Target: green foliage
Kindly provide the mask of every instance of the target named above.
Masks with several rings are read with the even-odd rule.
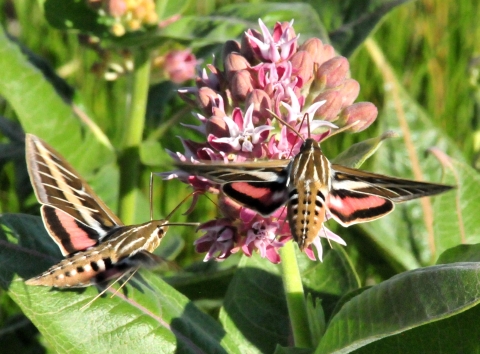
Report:
[[[403,1],[347,1],[315,0],[293,3],[257,1],[231,4],[157,1],[157,13],[161,22],[179,13],[182,17],[167,27],[149,28],[117,38],[93,10],[80,0],[3,1],[0,34],[0,211],[0,346],[8,352],[42,353],[46,351],[63,353],[136,352],[255,353],[422,352],[463,353],[478,352],[478,253],[480,221],[477,216],[480,176],[474,168],[479,149],[476,110],[479,100],[478,63],[471,54],[479,51],[477,16],[478,3],[411,2],[389,12]],[[171,169],[167,150],[182,150],[176,136],[188,134],[179,123],[194,124],[189,109],[174,95],[175,85],[146,64],[139,74],[141,59],[153,51],[163,54],[174,48],[191,47],[209,64],[212,54],[221,59],[220,43],[238,38],[246,28],[256,28],[260,16],[269,27],[277,21],[294,21],[302,42],[313,36],[329,42],[342,54],[350,57],[352,76],[361,83],[361,99],[375,102],[380,113],[375,126],[357,135],[339,134],[321,146],[332,161],[389,175],[456,185],[456,190],[431,199],[398,205],[393,213],[377,221],[346,229],[327,224],[348,241],[346,247],[326,247],[323,263],[313,262],[296,250],[301,279],[305,292],[310,348],[295,348],[281,268],[256,255],[231,257],[223,263],[204,263],[191,244],[198,237],[192,228],[172,226],[158,253],[176,263],[167,263],[168,276],[161,280],[162,271],[143,270],[116,294],[114,287],[90,304],[99,291],[94,287],[71,291],[27,286],[22,282],[62,259],[58,249],[46,232],[40,218],[24,213],[39,213],[27,177],[21,131],[36,134],[56,148],[76,168],[112,210],[119,210],[121,219],[144,222],[149,217],[148,178],[151,171],[162,172]],[[165,217],[188,192],[187,187],[175,181],[155,181],[153,215]],[[187,216],[173,215],[172,221],[207,221],[216,215],[216,205],[201,197],[195,210]],[[101,67],[106,57],[114,64],[134,62],[135,67],[122,66],[125,75],[112,82],[101,80],[90,69]],[[98,35],[101,44],[80,45],[78,32]],[[141,118],[131,122],[135,109]],[[125,201],[134,200],[127,209]]]

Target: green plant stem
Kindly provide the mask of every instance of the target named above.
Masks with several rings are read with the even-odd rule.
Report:
[[[287,302],[287,305],[291,323],[295,345],[297,347],[304,348],[308,348],[312,346],[311,342],[309,326],[306,306],[304,292],[295,252],[294,244],[293,241],[285,244],[280,250],[281,259],[282,275]]]
[[[145,50],[139,49],[134,54],[134,70],[132,78],[132,99],[130,103],[130,109],[125,121],[124,129],[123,150],[120,159],[120,214],[122,221],[126,224],[131,224],[135,222],[135,212],[137,205],[138,192],[139,192],[138,186],[140,173],[139,148],[142,140],[145,123],[146,109],[148,95],[150,72],[149,52]]]

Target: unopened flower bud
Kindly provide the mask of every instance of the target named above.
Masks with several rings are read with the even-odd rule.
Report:
[[[264,124],[266,120],[271,117],[271,113],[268,111],[272,109],[272,105],[270,96],[263,90],[258,89],[254,89],[253,91],[248,94],[246,99],[245,106],[248,107],[252,104],[254,105],[252,116],[254,125]]]
[[[350,128],[350,131],[355,132],[359,132],[364,130],[370,126],[375,120],[378,114],[378,110],[375,105],[369,102],[359,102],[348,107],[343,110],[340,115],[340,119],[344,126],[349,125],[355,122],[359,122],[357,124]]]
[[[222,60],[224,61],[228,54],[233,53],[240,53],[241,49],[240,45],[237,41],[231,40],[229,40],[225,42],[222,49]]]
[[[110,16],[115,17],[120,17],[126,13],[127,9],[127,5],[125,1],[126,0],[110,0],[107,5],[108,9],[107,11]]]
[[[296,34],[294,28],[292,27],[290,22],[277,22],[274,27],[273,33],[272,35],[275,41],[278,41],[284,33],[286,30],[287,32],[287,41],[292,39],[295,38]]]
[[[222,116],[211,116],[213,117],[209,118],[206,124],[206,131],[207,135],[212,135],[216,137],[216,138],[225,137],[229,136],[229,132],[228,127],[225,122],[225,121]]]
[[[324,45],[319,38],[311,38],[304,42],[298,50],[304,50],[308,52],[311,56],[314,62],[318,66],[322,65],[325,62],[333,58],[335,54],[332,46],[328,45]]]
[[[232,77],[230,84],[230,88],[233,99],[237,101],[241,102],[245,101],[246,97],[254,88],[254,80],[251,74],[248,70],[242,70],[235,73]]]
[[[197,101],[200,107],[207,116],[211,115],[213,112],[213,107],[219,106],[215,103],[218,99],[219,95],[220,94],[208,87],[201,87],[198,91],[197,97]]]
[[[252,65],[255,61],[255,53],[253,49],[249,38],[243,33],[241,40],[241,53],[247,60]],[[253,29],[249,29],[248,32],[251,35],[259,39],[263,39],[262,35],[257,31]]]
[[[301,50],[295,53],[290,60],[292,64],[293,70],[301,81],[297,86],[302,87],[311,80],[314,74],[313,67],[314,69],[314,63],[312,58],[310,54],[306,51]]]
[[[149,25],[154,25],[158,23],[159,21],[158,14],[154,11],[150,11],[145,15],[144,20],[144,22]]]
[[[343,83],[349,71],[349,63],[346,58],[341,56],[336,57],[331,59],[321,65],[316,74],[315,80],[320,83],[322,87],[329,88],[333,88],[338,86]]]
[[[313,102],[319,102],[325,100],[326,102],[321,106],[317,110],[314,115],[316,118],[332,122],[337,119],[342,107],[342,96],[338,91],[334,90],[330,90],[322,93],[315,98]]]
[[[230,80],[235,73],[241,70],[246,69],[250,66],[248,62],[241,54],[233,52],[233,53],[228,54],[225,58],[224,63],[224,69],[227,80]]]
[[[110,29],[110,30],[114,36],[120,37],[124,35],[126,32],[126,30],[124,26],[120,23],[115,23]]]
[[[342,89],[341,87],[338,91],[342,98],[342,107],[340,108],[344,108],[351,105],[355,101],[358,96],[360,89],[360,85],[356,80],[352,79],[347,79],[344,83]]]

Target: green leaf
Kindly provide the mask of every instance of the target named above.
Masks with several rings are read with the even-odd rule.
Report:
[[[92,34],[101,37],[110,33],[107,27],[99,23],[99,16],[95,11],[87,6],[87,2],[76,0],[46,0],[44,4],[44,10],[47,21],[55,28],[63,30],[78,30],[84,33]]]
[[[240,262],[237,270],[231,282],[224,301],[224,305],[220,313],[220,320],[227,332],[238,342],[243,343],[239,350],[243,353],[269,353],[273,352],[277,344],[287,347],[290,334],[290,326],[284,291],[279,267],[254,254],[251,258],[244,256]]]
[[[480,301],[480,294],[478,290],[478,278],[480,274],[480,263],[457,263],[449,265],[433,266],[403,273],[396,276],[378,285],[366,290],[346,303],[343,307],[331,321],[316,353],[348,352],[362,347],[370,343],[411,329],[456,315],[477,305]],[[442,344],[448,345],[448,339],[436,335],[437,348],[443,348]],[[457,331],[454,334],[468,343],[468,337]],[[465,328],[466,322],[457,323],[458,328]]]
[[[90,131],[82,132],[82,126],[79,119],[75,117],[71,106],[60,97],[52,85],[35,66],[30,63],[17,45],[7,37],[4,31],[0,28],[0,72],[0,93],[13,108],[25,131],[36,135],[46,141],[66,157],[68,161],[83,173],[89,172],[113,160],[114,156],[112,151],[100,144]]]
[[[478,353],[480,350],[480,343],[478,339],[480,336],[480,332],[478,324],[478,319],[480,315],[480,305],[475,307],[457,315],[410,330],[397,335],[386,338],[366,346],[355,352],[368,354],[373,353],[387,353],[394,352],[408,354],[429,353]]]
[[[0,282],[3,287],[37,327],[56,352],[86,353],[119,352],[138,352],[139,348],[146,352],[157,352],[170,353],[176,351],[188,353],[209,352],[230,353],[240,353],[239,346],[212,318],[198,310],[190,301],[151,272],[143,271],[111,299],[112,290],[84,308],[99,293],[95,287],[75,290],[61,290],[24,285],[23,279],[36,275],[41,270],[54,263],[44,250],[55,247],[53,241],[49,239],[38,217],[11,214],[0,216],[0,223],[6,231],[0,237],[0,262],[8,265],[0,270]]]
[[[480,190],[480,177],[479,173],[467,164],[445,155],[440,149],[432,149],[431,151],[440,161],[444,167],[444,174],[443,183],[458,186],[454,191],[442,195],[436,198],[434,209],[437,215],[437,218],[434,224],[435,236],[435,241],[438,254],[450,248],[462,243],[480,243],[480,221],[476,215],[475,211],[480,209],[480,201],[478,197]]]
[[[323,262],[313,262],[303,253],[297,255],[299,266],[304,287],[306,293],[313,293],[318,297],[322,299],[322,306],[326,314],[328,319],[340,298],[345,294],[360,287],[361,285],[360,280],[353,267],[351,262],[345,252],[341,247],[337,247],[338,249],[332,249],[326,250]]]
[[[139,153],[140,153],[140,157],[142,164],[149,166],[160,166],[164,163],[166,154],[160,143],[158,141],[150,140],[146,140],[141,143]]]
[[[437,261],[437,264],[445,264],[459,262],[480,262],[480,244],[476,244],[472,245],[460,245],[451,248],[442,253]]]
[[[348,167],[354,168],[358,168],[370,157],[374,154],[381,145],[384,140],[397,136],[396,132],[388,131],[377,137],[365,140],[359,143],[353,144],[349,148],[338,155],[330,162]]]
[[[322,337],[325,332],[326,328],[326,323],[325,314],[322,307],[320,298],[314,300],[310,293],[309,295],[308,293],[306,301],[307,311],[309,326],[314,345],[317,346]]]

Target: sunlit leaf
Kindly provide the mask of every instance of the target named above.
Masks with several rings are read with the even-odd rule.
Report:
[[[436,245],[438,254],[450,248],[462,243],[480,243],[480,221],[474,211],[480,209],[480,201],[478,197],[480,193],[480,176],[478,172],[465,163],[449,157],[439,149],[431,149],[432,153],[436,156],[443,165],[444,173],[443,182],[457,187],[453,192],[437,197],[434,209],[438,217],[434,224]]]
[[[61,153],[76,167],[82,172],[90,172],[113,159],[113,153],[99,143],[89,131],[83,132],[82,125],[77,117],[73,113],[72,107],[59,96],[52,85],[45,78],[39,70],[29,62],[16,43],[9,39],[0,28],[0,65],[2,69],[0,75],[0,93],[14,109],[24,131],[35,134],[53,146]]]
[[[407,331],[414,328],[457,315],[477,305],[480,301],[480,295],[477,284],[480,273],[480,263],[454,263],[454,264],[435,266],[415,270],[400,274],[378,285],[366,290],[346,303],[331,321],[316,353],[348,352],[360,348],[372,342]],[[449,337],[442,337],[434,333],[438,348],[448,347]],[[469,339],[468,332],[464,335],[457,331],[454,335],[459,337],[466,342],[477,341],[477,335]],[[463,329],[469,323],[458,316],[456,325]]]
[[[375,138],[368,139],[359,143],[354,144],[330,161],[333,163],[338,164],[348,167],[355,168],[359,168],[363,163],[367,159],[373,155],[381,145],[384,140],[389,138],[396,137],[396,132],[388,131],[379,136]]]

